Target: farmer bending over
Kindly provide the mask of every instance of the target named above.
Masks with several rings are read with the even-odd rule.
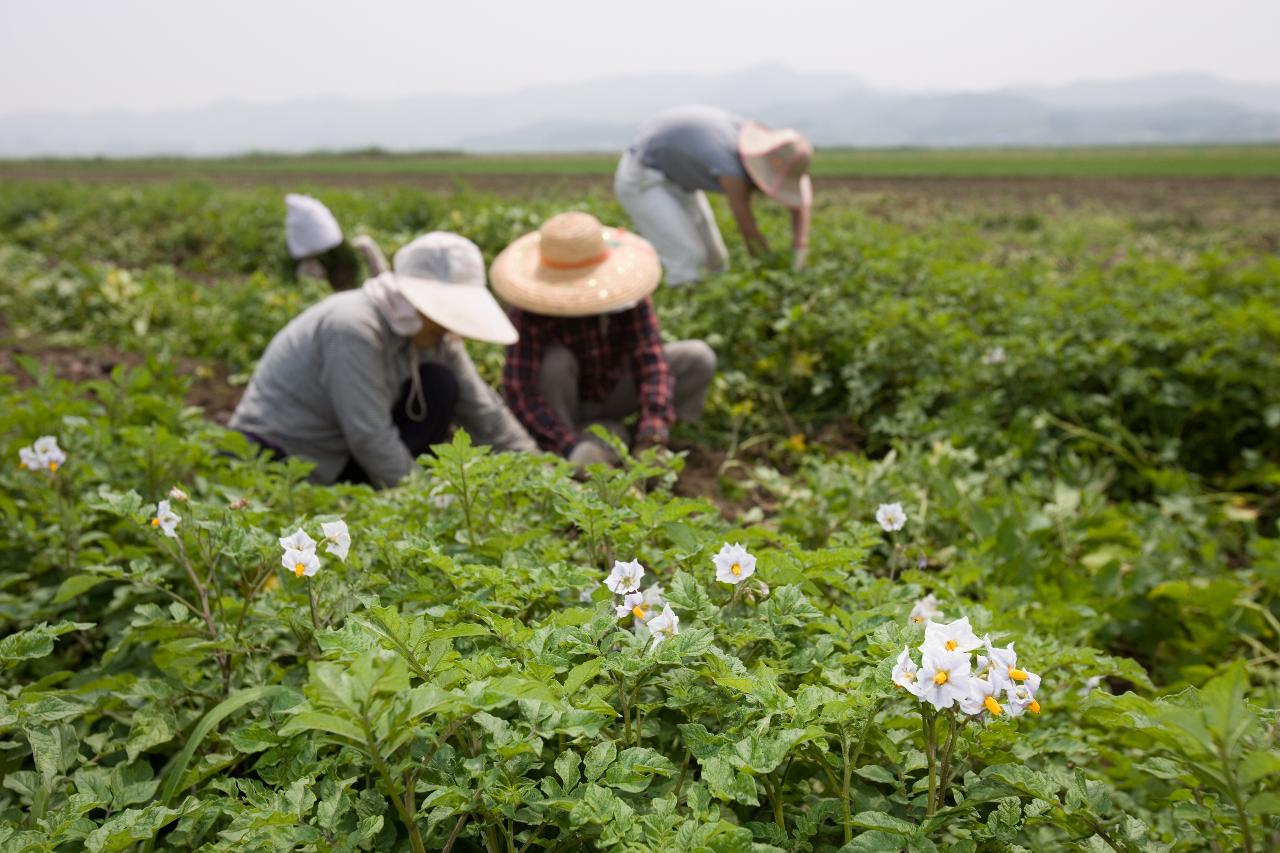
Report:
[[[625,437],[621,420],[638,414],[633,446],[665,445],[674,420],[699,418],[716,364],[715,354],[704,341],[660,342],[658,322],[650,296],[662,276],[658,256],[648,242],[623,230],[606,228],[586,213],[564,213],[547,220],[537,232],[519,238],[501,253],[490,268],[494,289],[505,302],[516,307],[512,315],[520,340],[508,347],[503,378],[504,395],[516,415],[542,447],[580,465],[615,460],[606,444],[582,431],[597,422]]]
[[[326,279],[336,291],[354,288],[358,280],[359,267],[357,253],[363,258],[371,276],[376,276],[388,271],[388,265],[379,247],[371,237],[360,235],[347,241],[331,211],[319,200],[306,195],[288,194],[286,198],[286,240],[290,256],[296,264],[295,275]]]
[[[414,469],[414,458],[446,438],[451,422],[459,423],[478,442],[503,450],[537,451],[537,446],[494,390],[480,378],[459,337],[504,344],[515,343],[518,333],[486,287],[484,261],[478,248],[463,236],[435,231],[415,239],[395,254],[395,270],[368,279],[360,289],[333,294],[293,319],[269,344],[229,425],[278,456],[298,456],[316,463],[310,479],[320,483],[343,481],[390,487]]]
[[[773,130],[715,107],[689,105],[659,115],[642,127],[638,138],[622,156],[615,174],[615,194],[639,231],[659,251],[669,285],[697,281],[704,272],[719,272],[727,266],[728,253],[704,192],[723,192],[751,255],[759,257],[769,250],[751,210],[751,195],[758,190],[791,209],[793,268],[803,268],[808,248],[812,186],[808,173],[813,153],[810,143],[793,129]]]

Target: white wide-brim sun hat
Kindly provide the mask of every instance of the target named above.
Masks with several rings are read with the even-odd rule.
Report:
[[[313,257],[321,254],[339,245],[344,240],[341,229],[330,209],[315,197],[297,194],[287,194],[285,198],[286,210],[286,241],[291,256],[296,260]]]
[[[567,212],[548,219],[539,230],[520,237],[503,250],[490,267],[490,278],[499,297],[509,304],[539,315],[570,317],[609,313],[631,306],[654,292],[661,278],[661,263],[655,249],[645,239],[626,230],[602,225],[594,216],[580,212]]]
[[[396,252],[393,261],[393,270],[398,288],[407,301],[436,324],[462,337],[485,342],[507,345],[515,343],[520,336],[486,285],[484,260],[479,248],[467,238],[448,232],[431,232],[415,239]]]
[[[788,128],[774,130],[752,121],[747,121],[739,132],[738,147],[745,168],[752,181],[767,195],[787,207],[795,209],[808,208],[812,203],[812,183],[809,175],[813,154],[813,147],[799,131]]]

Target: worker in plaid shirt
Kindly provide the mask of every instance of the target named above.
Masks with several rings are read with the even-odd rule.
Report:
[[[490,275],[496,292],[514,307],[511,318],[520,340],[507,348],[502,387],[509,407],[542,449],[561,455],[578,464],[614,461],[608,447],[584,431],[596,422],[626,438],[624,421],[635,415],[634,447],[666,445],[672,424],[678,419],[695,420],[700,416],[716,362],[714,351],[703,341],[662,342],[651,294],[662,272],[655,253],[640,237],[604,227],[587,214],[569,213],[550,219],[539,232],[516,241],[495,261]]]

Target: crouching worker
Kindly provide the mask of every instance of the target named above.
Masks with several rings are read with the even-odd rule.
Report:
[[[455,234],[434,232],[415,239],[394,255],[394,271],[371,278],[359,289],[331,295],[293,319],[269,344],[229,425],[277,456],[295,456],[315,462],[312,481],[369,483],[377,487],[393,486],[415,468],[414,458],[446,439],[451,422],[463,426],[476,441],[503,450],[537,451],[535,443],[491,387],[480,378],[459,337],[510,345],[517,340],[517,332],[486,286],[484,261],[476,245]]]
[[[360,235],[347,241],[336,219],[327,206],[312,196],[289,194],[285,196],[286,208],[286,240],[290,256],[296,266],[293,270],[294,274],[327,280],[336,291],[354,288],[359,280],[359,259],[363,259],[370,276],[376,276],[388,271],[388,266],[382,251],[371,237]]]
[[[545,222],[539,231],[519,238],[501,253],[490,268],[494,291],[511,307],[520,339],[508,347],[502,385],[509,405],[541,447],[580,465],[615,461],[610,448],[583,430],[595,422],[627,438],[621,422],[635,414],[634,449],[666,444],[674,420],[698,420],[716,365],[715,354],[704,341],[660,342],[658,322],[650,296],[661,279],[661,262],[650,243],[624,230],[605,227],[586,213],[563,213]]]

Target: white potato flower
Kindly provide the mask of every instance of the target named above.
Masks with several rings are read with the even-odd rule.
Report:
[[[676,636],[679,632],[679,618],[667,604],[661,613],[648,621],[647,626],[653,638],[653,648],[665,640]]]
[[[913,624],[923,624],[935,618],[940,619],[944,617],[944,613],[939,609],[936,597],[932,593],[916,602],[909,616],[909,622]]]
[[[57,471],[61,465],[65,463],[66,453],[59,447],[55,436],[42,436],[33,443],[34,452],[39,455],[43,467],[53,472]]]
[[[875,515],[877,521],[885,532],[895,532],[902,529],[907,521],[907,517],[901,504],[896,502],[889,504],[881,504],[878,508]]]
[[[995,689],[989,681],[978,677],[970,677],[969,682],[969,691],[967,695],[959,700],[959,707],[962,713],[971,716],[987,711],[994,716],[999,716],[1003,714],[1005,709],[995,697]]]
[[[351,539],[347,525],[342,519],[332,522],[322,523],[322,530],[327,549],[327,553],[332,554],[345,562],[351,545]]]
[[[156,514],[150,522],[152,527],[160,529],[163,534],[171,538],[177,538],[176,528],[182,517],[171,511],[169,500],[160,500],[157,505]]]
[[[616,614],[620,619],[632,614],[638,622],[643,622],[651,617],[651,606],[645,603],[645,594],[637,591],[625,595],[623,604],[615,606]]]
[[[662,611],[666,603],[660,584],[654,583],[638,594],[641,595],[640,606],[645,615],[641,618],[637,618],[632,625],[633,632],[638,636],[649,636],[645,621]]]
[[[55,473],[66,460],[66,455],[58,445],[56,437],[52,436],[42,436],[35,441],[33,445],[19,449],[20,467],[30,470],[48,470]]]
[[[720,582],[735,585],[740,583],[754,573],[756,566],[756,558],[738,543],[724,545],[718,554],[712,558],[716,569],[716,580]]]
[[[1028,681],[1029,674],[1017,666],[1017,656],[1012,642],[1005,649],[993,648],[988,637],[985,641],[987,655],[978,657],[978,671],[989,670],[987,677],[998,690],[1007,690],[1009,686]]]
[[[303,550],[291,548],[285,550],[281,561],[283,566],[287,569],[294,572],[297,577],[310,577],[315,575],[320,567],[320,561],[314,550]]]
[[[188,501],[188,495],[176,485],[168,491],[167,496],[170,500],[182,502]]]
[[[29,446],[19,449],[20,467],[29,470],[36,470],[45,468],[41,455],[35,451],[33,447]]]
[[[924,643],[920,647],[921,651],[936,647],[949,651],[972,652],[983,645],[983,641],[975,635],[966,616],[946,624],[930,620],[926,622]]]
[[[642,565],[636,560],[627,562],[615,561],[611,571],[604,584],[613,594],[624,595],[638,590],[645,571]]]
[[[303,530],[300,527],[295,533],[288,537],[282,537],[278,540],[281,547],[285,550],[314,551],[316,547],[316,542]]]
[[[997,345],[987,350],[984,354],[981,360],[984,365],[996,365],[1003,364],[1006,359],[1006,352],[1002,346]]]
[[[896,662],[892,674],[892,680],[894,684],[906,690],[917,697],[921,696],[921,687],[918,677],[918,667],[912,659],[908,648],[905,645]]]
[[[1020,683],[1012,682],[1005,688],[1006,706],[1011,717],[1017,717],[1027,710],[1036,715],[1040,713],[1041,707],[1036,697],[1040,684],[1040,678],[1037,674],[1028,672],[1026,680]]]
[[[931,649],[923,655],[922,664],[917,674],[920,686],[920,698],[940,710],[950,708],[969,693],[969,688],[971,661],[969,655],[961,652],[950,652],[943,649]]]

